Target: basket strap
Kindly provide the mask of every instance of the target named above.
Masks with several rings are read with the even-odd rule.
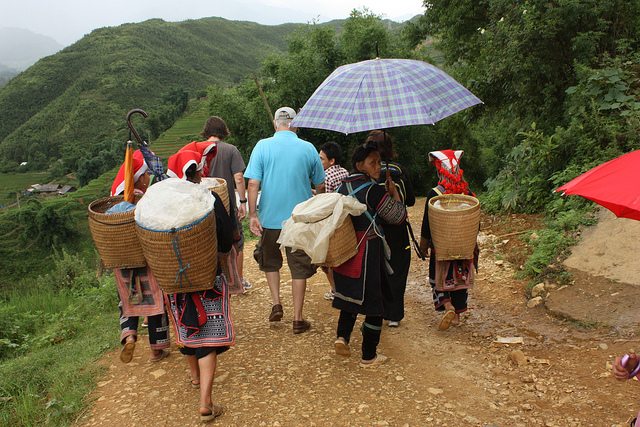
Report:
[[[181,288],[183,285],[183,276],[187,282],[190,286],[191,284],[190,280],[185,271],[190,268],[190,262],[184,265],[181,256],[179,241],[179,235],[175,232],[172,241],[172,246],[178,262],[178,271],[177,271],[174,283],[178,284]]]
[[[356,193],[362,189],[370,186],[374,184],[373,183],[372,181],[369,181],[364,183],[359,186],[354,190],[350,182],[347,182],[346,184],[349,191],[349,192],[348,196],[352,196]]]

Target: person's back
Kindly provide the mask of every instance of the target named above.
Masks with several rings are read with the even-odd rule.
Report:
[[[283,130],[278,132],[272,137],[261,140],[254,147],[245,176],[260,180],[261,188],[261,196],[259,210],[259,215],[263,228],[280,229],[283,223],[291,214],[295,205],[312,197],[311,183],[322,183],[324,176],[314,145],[301,139],[292,131]]]
[[[245,164],[239,151],[234,145],[221,140],[217,141],[218,150],[216,156],[211,162],[209,166],[209,176],[213,177],[217,177],[225,179],[229,193],[230,200],[235,200],[235,185],[234,174],[243,172],[245,168]]]

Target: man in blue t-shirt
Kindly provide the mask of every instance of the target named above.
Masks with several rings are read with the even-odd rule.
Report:
[[[324,192],[324,171],[316,150],[312,144],[297,137],[295,129],[289,125],[297,113],[289,107],[282,107],[277,110],[274,116],[275,134],[270,138],[260,140],[253,149],[244,177],[249,180],[248,191],[250,231],[261,238],[254,252],[254,257],[265,274],[270,289],[273,307],[269,318],[270,322],[280,321],[284,315],[280,299],[280,271],[283,259],[277,241],[282,228],[282,223],[290,217],[294,207],[298,204],[312,197],[311,185],[313,184],[317,192]],[[310,328],[310,323],[302,318],[302,313],[307,279],[315,274],[316,267],[312,265],[310,259],[304,252],[299,250],[292,252],[290,247],[285,249],[292,280],[292,289],[294,313],[293,320],[293,334],[303,333]],[[259,211],[257,207],[258,190],[261,189]]]

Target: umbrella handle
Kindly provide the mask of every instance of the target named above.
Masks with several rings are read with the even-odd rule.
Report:
[[[144,141],[143,141],[134,127],[131,121],[131,116],[134,114],[139,114],[146,118],[149,116],[144,110],[140,109],[133,109],[128,112],[126,116],[127,124],[130,130],[130,132],[135,138],[139,145],[145,145],[143,146],[149,145]]]

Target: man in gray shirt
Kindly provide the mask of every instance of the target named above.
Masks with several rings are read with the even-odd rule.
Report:
[[[237,268],[244,290],[251,288],[251,284],[243,278],[243,251],[244,239],[242,227],[242,221],[246,215],[246,202],[247,204],[245,184],[243,173],[245,169],[245,164],[239,150],[235,146],[224,141],[230,134],[228,127],[222,118],[216,116],[212,116],[206,121],[203,132],[203,136],[208,141],[215,141],[217,144],[217,154],[209,165],[209,175],[213,177],[217,177],[225,179],[229,193],[230,208],[231,210],[230,214],[233,220],[235,218],[240,239],[235,245],[237,252]],[[239,199],[239,205],[236,205],[236,192],[238,193]]]

